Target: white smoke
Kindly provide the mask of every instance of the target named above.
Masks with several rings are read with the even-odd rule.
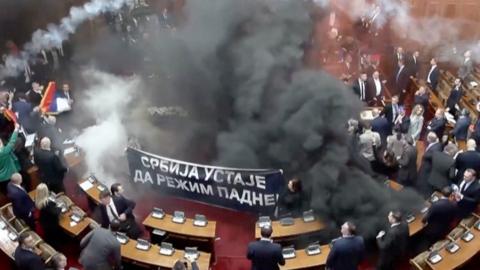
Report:
[[[72,7],[69,12],[69,16],[62,18],[59,24],[49,24],[46,30],[40,29],[34,32],[30,41],[24,45],[24,50],[15,56],[11,55],[7,56],[4,65],[0,65],[0,79],[9,76],[14,76],[24,69],[26,64],[31,57],[39,53],[43,50],[47,50],[60,47],[64,41],[68,39],[69,35],[73,34],[81,23],[94,18],[100,14],[107,12],[114,12],[120,10],[125,4],[131,4],[134,0],[92,0],[79,7]]]
[[[86,97],[82,102],[85,109],[82,113],[95,117],[96,124],[85,129],[81,133],[75,140],[77,145],[85,152],[85,158],[88,169],[90,173],[94,173],[98,178],[108,183],[114,179],[113,172],[118,171],[118,161],[122,159],[124,151],[128,140],[127,129],[123,123],[129,104],[132,100],[134,94],[139,87],[140,81],[138,77],[127,78],[127,79],[102,72],[92,69],[83,72],[83,76],[87,81],[91,82],[89,88],[85,89]]]

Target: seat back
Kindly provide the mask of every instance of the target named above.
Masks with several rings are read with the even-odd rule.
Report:
[[[414,269],[420,270],[424,270],[429,269],[427,262],[428,257],[430,253],[429,251],[425,251],[417,255],[417,256],[410,260],[410,264],[414,267]]]
[[[449,240],[454,241],[460,238],[466,230],[464,227],[459,225],[450,232],[447,237]]]
[[[450,240],[446,239],[445,240],[441,240],[436,242],[431,248],[431,251],[438,251],[442,249],[447,246],[450,242]]]
[[[41,242],[37,247],[42,251],[41,255],[42,259],[45,263],[45,265],[49,265],[51,262],[53,257],[57,252],[55,249],[48,244],[44,242]]]
[[[14,217],[14,218],[10,223],[17,232],[19,235],[33,228],[29,228],[24,221],[18,218]]]
[[[0,214],[4,217],[6,221],[11,222],[15,217],[15,215],[13,213],[12,203],[7,203],[9,204],[6,204],[0,208]]]
[[[478,219],[476,216],[472,215],[470,216],[465,218],[461,220],[460,225],[461,225],[465,228],[468,229],[472,227]]]

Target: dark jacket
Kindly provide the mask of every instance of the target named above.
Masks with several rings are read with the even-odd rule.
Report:
[[[359,265],[364,257],[365,250],[364,241],[362,237],[356,236],[350,237],[343,237],[332,241],[331,248],[330,252],[327,258],[326,265],[328,269],[335,270],[357,270]]]
[[[42,227],[45,233],[45,238],[49,244],[57,248],[61,244],[57,241],[59,234],[62,230],[59,224],[59,217],[61,213],[61,209],[57,207],[55,202],[49,200],[47,204],[44,208],[40,209],[40,215],[39,220]]]
[[[462,116],[457,119],[454,129],[451,132],[451,133],[455,138],[457,140],[466,140],[468,135],[468,131],[471,121],[471,120],[469,116]]]
[[[363,101],[367,100],[368,97],[367,84],[365,81],[362,81],[363,85],[364,95],[364,99],[362,99],[361,94],[361,88],[360,83],[358,77],[353,83],[353,84],[352,88],[355,95],[357,96]]]
[[[457,213],[457,206],[455,202],[452,202],[445,198],[442,198],[432,204],[427,213],[423,218],[422,222],[427,224],[424,230],[426,236],[431,243],[435,242],[445,237],[451,229],[453,223],[456,219]]]
[[[35,207],[34,203],[26,191],[22,189],[10,182],[7,186],[8,197],[12,202],[13,213],[17,217],[22,219],[26,221],[33,219],[33,214]]]
[[[40,256],[31,251],[23,249],[22,247],[18,246],[15,251],[14,255],[15,263],[19,270],[44,270],[45,268],[44,262],[42,260]]]
[[[398,176],[397,178],[399,182],[403,185],[409,186],[413,185],[416,181],[417,177],[417,151],[415,146],[407,144],[403,153],[399,161],[398,160],[399,166]]]
[[[385,85],[382,83],[382,78],[379,78],[380,82],[380,86],[381,88],[380,93],[377,97],[376,92],[376,87],[374,79],[371,77],[367,79],[367,100],[371,100],[376,97],[377,99],[381,98],[384,94]]]
[[[455,110],[456,112],[455,105],[459,103],[460,99],[462,98],[463,92],[463,91],[460,85],[459,90],[454,90],[457,88],[454,86],[451,91],[449,96],[446,102],[446,107],[450,109],[449,112],[453,114],[454,114]]]
[[[459,183],[463,180],[463,178],[465,170],[469,168],[474,169],[477,173],[478,176],[480,172],[480,153],[476,151],[466,151],[457,155],[455,166],[457,170],[456,178],[458,184]]]
[[[427,91],[425,94],[421,95],[414,95],[414,105],[415,105],[419,104],[423,106],[424,110],[424,111],[428,109],[429,101],[429,95]]]
[[[454,168],[455,161],[453,157],[443,152],[434,152],[432,155],[432,167],[431,172],[427,180],[427,181],[433,189],[439,191],[443,188],[451,183],[455,176],[455,166]]]
[[[36,132],[38,120],[36,116],[35,112],[33,112],[33,106],[28,102],[22,101],[18,101],[14,103],[13,102],[12,110],[18,114],[18,119],[19,123],[23,126],[28,133],[32,133]]]
[[[394,75],[393,73],[393,78],[392,82],[394,82],[395,93],[393,94],[401,94],[402,92],[402,90],[407,90],[407,88],[409,81],[409,72],[407,67],[405,66],[399,74],[399,68],[396,69]]]
[[[440,76],[438,65],[432,72],[430,75],[431,86],[432,90],[436,91],[436,89],[438,84],[439,74]],[[426,80],[428,83],[428,77],[431,67],[430,67],[427,72],[427,80]]]
[[[409,238],[409,232],[408,225],[403,222],[390,228],[382,238],[377,238],[377,242],[380,252],[378,267],[377,269],[384,270],[389,269],[393,269],[397,262],[403,258],[406,252]]]
[[[291,192],[287,187],[280,195],[278,200],[279,208],[280,215],[285,214],[291,214],[295,216],[301,215],[305,207],[304,206],[305,199],[306,199],[304,194],[302,191],[296,192]]]
[[[40,173],[42,182],[46,183],[49,188],[50,189],[55,192],[59,192],[63,191],[63,179],[67,169],[62,163],[57,155],[52,151],[40,149],[36,149],[34,155],[35,162],[39,168]]]
[[[458,202],[459,213],[459,217],[462,218],[469,216],[473,211],[475,211],[480,200],[480,184],[478,180],[474,180],[474,182],[468,186],[469,187],[462,192],[463,197],[464,198],[459,201]],[[459,188],[461,188],[460,185]]]
[[[276,243],[272,243],[264,240],[260,240],[249,243],[247,251],[247,257],[251,262],[251,270],[273,270],[280,269],[278,265],[285,265],[285,261],[282,254],[282,250],[280,245]]]
[[[427,130],[431,131],[435,133],[439,139],[441,139],[444,133],[446,125],[447,122],[445,118],[436,118],[434,117],[430,122],[427,128]]]
[[[386,138],[391,134],[391,126],[386,118],[387,117],[383,117],[379,116],[380,117],[377,117],[371,121],[372,131],[379,133],[379,134],[384,144],[386,142]]]
[[[133,201],[129,200],[122,196],[113,196],[112,199],[118,214],[118,215],[125,214],[127,218],[126,221],[121,222],[121,226],[120,230],[127,233],[127,236],[134,239],[138,238],[140,236],[141,232],[137,224],[136,223],[135,218],[133,214],[133,210],[137,204]],[[110,222],[107,211],[107,207],[101,203],[98,207],[98,211],[97,216],[99,215],[100,223],[103,228],[109,228]]]
[[[442,150],[442,146],[441,144],[437,142],[427,149],[423,156],[421,165],[418,174],[418,179],[417,184],[418,182],[419,188],[426,194],[424,195],[430,194],[430,189],[424,187],[428,186],[427,181],[431,172],[432,168],[432,158],[434,153],[437,152],[441,152]]]

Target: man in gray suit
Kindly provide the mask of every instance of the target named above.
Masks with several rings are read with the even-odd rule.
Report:
[[[82,239],[80,243],[82,250],[79,261],[83,266],[83,270],[104,270],[121,269],[121,245],[113,234],[121,227],[118,221],[110,222],[110,230],[99,227],[95,228]]]
[[[458,147],[452,143],[450,143],[445,147],[443,152],[434,152],[432,155],[432,167],[431,172],[427,180],[430,187],[430,192],[436,191],[440,191],[446,186],[450,185],[455,177],[455,162],[454,158],[453,158],[458,151]]]
[[[412,186],[415,184],[417,177],[417,150],[414,144],[413,138],[409,136],[406,136],[406,142],[407,142],[404,146],[404,150],[399,160],[398,159],[399,167],[398,176],[397,178],[400,183],[405,186]]]

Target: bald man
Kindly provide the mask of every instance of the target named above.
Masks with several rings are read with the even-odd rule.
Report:
[[[9,198],[12,202],[12,206],[14,215],[18,218],[22,219],[32,230],[35,230],[35,226],[34,215],[35,204],[29,196],[27,192],[22,186],[22,176],[18,173],[14,173],[11,178],[10,182],[7,186],[7,193]]]
[[[46,184],[50,190],[56,193],[64,191],[63,179],[67,170],[67,169],[63,164],[58,156],[52,151],[51,146],[51,140],[47,137],[43,137],[40,142],[40,148],[35,149],[34,160],[39,169],[42,182]]]

